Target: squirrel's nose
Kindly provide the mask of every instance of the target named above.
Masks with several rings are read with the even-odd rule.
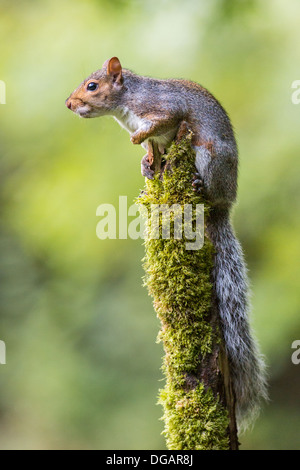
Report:
[[[71,101],[67,100],[66,101],[65,103],[68,108],[68,109],[72,110],[72,106]]]

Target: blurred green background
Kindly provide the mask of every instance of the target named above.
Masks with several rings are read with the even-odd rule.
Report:
[[[300,107],[291,102],[292,82],[300,78],[300,4],[298,0],[207,1],[203,0],[127,1],[84,0],[0,1],[0,79],[6,82],[8,103],[0,106],[0,188],[1,210],[0,235],[0,337],[7,345],[7,365],[0,365],[0,449],[164,449],[162,411],[156,402],[162,378],[161,368],[162,346],[155,343],[159,325],[146,290],[142,285],[141,261],[144,251],[141,240],[99,240],[96,236],[96,208],[103,203],[118,204],[119,195],[127,195],[130,205],[144,184],[139,168],[144,149],[131,145],[128,134],[110,118],[82,120],[68,111],[63,102],[78,84],[108,58],[117,54],[124,66],[142,74],[161,78],[176,77],[198,81],[217,96],[229,113],[236,131],[240,153],[239,200],[234,212],[234,224],[245,251],[252,287],[253,324],[269,366],[271,400],[250,432],[240,437],[243,449],[300,449],[300,367],[291,363],[291,341],[300,338],[300,222],[299,218],[300,202]]]

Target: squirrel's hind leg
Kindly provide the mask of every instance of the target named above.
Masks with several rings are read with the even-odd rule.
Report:
[[[142,158],[141,163],[141,170],[142,176],[146,177],[149,179],[153,179],[155,171],[150,167],[153,165],[154,158],[152,142],[148,140],[148,141],[143,142],[142,146],[147,150],[147,154]],[[158,148],[160,153],[163,155],[165,152],[165,148],[162,144],[158,144]],[[164,162],[161,162],[162,166]]]
[[[227,149],[216,149],[210,148],[210,144],[205,144],[198,146],[194,146],[196,154],[196,159],[195,163],[197,171],[203,181],[203,184],[207,199],[209,201],[213,204],[229,207],[235,201],[237,185],[237,155],[233,152]]]

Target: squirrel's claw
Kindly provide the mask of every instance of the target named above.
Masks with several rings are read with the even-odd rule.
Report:
[[[151,166],[149,160],[149,155],[147,154],[142,158],[141,165],[141,172],[143,176],[148,178],[149,179],[153,179],[154,177],[154,170],[151,169]]]
[[[193,189],[196,192],[202,195],[204,195],[204,184],[203,180],[200,175],[200,174],[196,172],[193,177],[192,183]]]

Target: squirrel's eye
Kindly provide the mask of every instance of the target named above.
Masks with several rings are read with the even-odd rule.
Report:
[[[87,86],[87,90],[89,91],[93,91],[97,89],[98,88],[98,84],[94,82],[90,82]]]

